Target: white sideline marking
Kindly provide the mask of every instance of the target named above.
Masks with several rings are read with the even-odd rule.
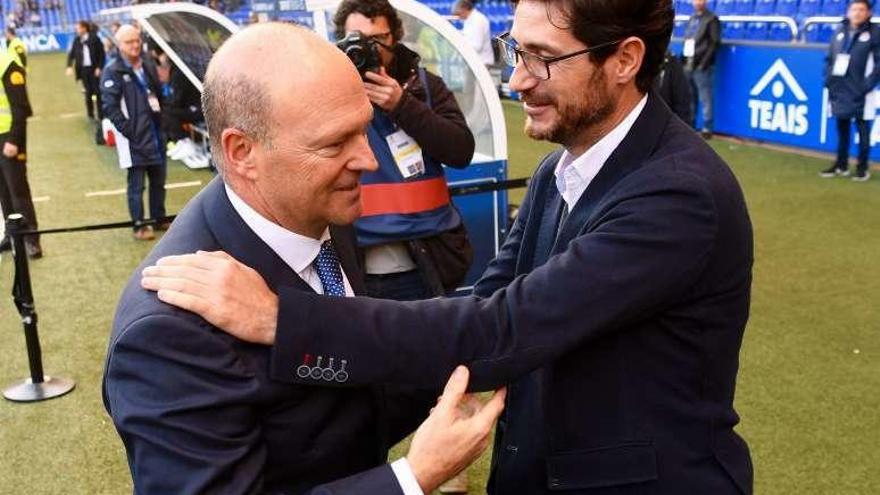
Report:
[[[93,197],[97,197],[121,195],[126,193],[126,188],[120,189],[88,192],[84,196],[88,198]],[[192,182],[169,183],[165,185],[165,190],[192,187],[197,187],[202,185],[202,181],[190,181]]]
[[[41,197],[36,197],[32,198],[32,201],[36,203],[37,202],[47,202],[51,199],[50,198],[49,196],[39,196]]]
[[[57,117],[61,119],[66,119],[78,117],[84,115],[84,113],[80,112],[74,112],[70,113],[63,113],[58,115]]]

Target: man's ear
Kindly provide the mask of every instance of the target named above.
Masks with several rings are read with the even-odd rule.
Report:
[[[258,175],[256,164],[256,155],[257,148],[256,144],[251,137],[238,129],[232,128],[227,128],[221,134],[221,142],[224,160],[224,173],[231,173],[250,180],[256,180]]]
[[[636,77],[643,64],[646,50],[644,41],[636,37],[629,37],[620,42],[616,56],[617,63],[614,69],[613,77],[618,84],[627,84]]]

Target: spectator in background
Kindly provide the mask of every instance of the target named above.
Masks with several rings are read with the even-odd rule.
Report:
[[[118,49],[114,43],[112,38],[109,37],[103,40],[104,45],[106,62],[108,66],[119,54]],[[113,38],[116,34],[122,23],[115,21],[110,25],[110,33]]]
[[[713,103],[714,69],[716,53],[721,43],[721,28],[719,19],[714,13],[708,10],[707,0],[693,0],[694,13],[689,19],[686,27],[683,53],[686,74],[690,82],[693,95],[692,115],[696,116],[697,103],[702,104],[702,114],[703,120],[701,130],[703,137],[707,139],[712,138],[713,126]]]
[[[97,35],[91,32],[91,23],[86,20],[80,20],[76,27],[76,35],[67,56],[67,76],[75,75],[76,79],[81,81],[84,89],[86,110],[89,119],[97,120],[96,140],[97,144],[103,144],[103,138],[101,133],[100,124],[102,118],[102,108],[101,91],[99,87],[99,81],[105,62],[105,53],[103,44]]]
[[[364,248],[367,291],[372,297],[402,300],[422,299],[442,295],[455,288],[464,277],[472,259],[472,251],[461,217],[451,202],[442,164],[460,168],[469,166],[476,143],[454,96],[441,78],[419,66],[419,56],[400,42],[404,35],[402,23],[397,12],[387,0],[345,0],[340,4],[334,19],[337,40],[357,31],[376,44],[381,66],[363,74],[366,92],[374,107],[374,115],[367,133],[371,148],[379,163],[379,171],[362,174],[361,199],[364,208],[363,215],[356,223],[359,244]]]
[[[680,60],[667,50],[662,69],[654,83],[654,89],[676,115],[684,122],[690,124],[693,118],[691,89]]]
[[[116,146],[120,167],[128,169],[128,204],[130,215],[135,224],[133,236],[139,240],[150,240],[154,238],[153,227],[144,224],[143,192],[145,188],[145,176],[149,176],[149,205],[151,218],[157,221],[157,229],[166,230],[170,224],[165,220],[165,191],[166,167],[164,139],[161,133],[161,108],[160,103],[161,87],[155,66],[148,60],[143,59],[141,35],[138,29],[130,25],[124,25],[116,32],[116,39],[120,52],[119,58],[108,66],[102,77],[101,86],[104,113],[115,127]]]
[[[483,13],[476,9],[472,0],[458,0],[455,5],[452,13],[463,20],[463,24],[462,33],[469,43],[478,54],[485,65],[490,66],[495,63],[494,52],[492,46],[491,28],[489,20]]]
[[[872,12],[868,0],[852,0],[849,5],[846,17],[833,37],[829,47],[824,73],[825,85],[828,89],[832,115],[837,119],[838,145],[836,161],[831,167],[821,172],[820,177],[849,176],[849,156],[851,123],[854,119],[859,137],[859,147],[857,168],[852,180],[861,182],[869,180],[868,162],[870,147],[870,127],[867,120],[873,120],[877,102],[872,101],[871,94],[880,80],[880,28],[870,23]]]

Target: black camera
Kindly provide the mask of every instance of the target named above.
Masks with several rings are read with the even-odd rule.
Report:
[[[370,38],[365,36],[359,31],[353,31],[341,40],[337,41],[337,45],[353,63],[358,70],[363,79],[366,72],[379,72],[381,65],[381,60],[378,51],[378,43]]]

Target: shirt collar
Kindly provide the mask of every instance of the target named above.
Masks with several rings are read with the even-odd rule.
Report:
[[[315,239],[292,232],[262,216],[241,199],[228,185],[224,184],[227,195],[233,207],[248,227],[297,274],[301,274],[306,268],[310,267],[317,256],[324,241],[330,239],[329,227],[325,228],[320,239]]]
[[[629,132],[646,105],[648,96],[646,94],[627,116],[613,129],[595,144],[579,156],[572,155],[566,149],[562,154],[555,170],[557,188],[571,211],[581,196],[612,154],[617,148]]]

